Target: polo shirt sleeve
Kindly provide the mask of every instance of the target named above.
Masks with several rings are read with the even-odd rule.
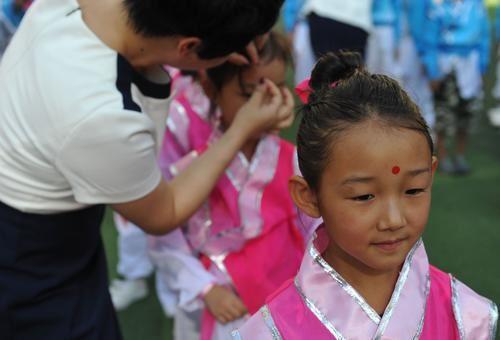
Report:
[[[151,120],[145,115],[137,112],[126,110],[112,112],[96,112],[76,125],[61,142],[61,146],[57,156],[56,163],[58,169],[70,184],[76,201],[83,204],[105,204],[129,202],[143,197],[154,190],[161,181],[161,174],[156,160],[155,129]]]

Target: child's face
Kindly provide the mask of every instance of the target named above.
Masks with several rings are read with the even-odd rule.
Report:
[[[436,162],[431,155],[427,141],[423,134],[412,130],[387,127],[371,120],[348,129],[341,137],[334,142],[331,152],[331,160],[322,175],[316,197],[319,210],[324,220],[330,240],[329,251],[331,256],[338,258],[364,271],[384,272],[399,269],[409,251],[422,234],[428,219],[431,197],[431,188]]]
[[[220,108],[222,115],[222,123],[225,128],[229,127],[233,121],[239,109],[246,103],[261,80],[266,78],[274,82],[280,88],[285,86],[285,73],[286,69],[285,64],[282,60],[275,59],[268,63],[258,64],[242,72],[241,77],[235,76],[228,82],[224,84],[216,96],[216,103]]]

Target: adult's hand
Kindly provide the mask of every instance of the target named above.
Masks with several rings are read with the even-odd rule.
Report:
[[[269,37],[269,33],[267,33],[257,37],[247,45],[246,49],[247,55],[248,53],[249,59],[243,55],[239,53],[232,53],[229,58],[228,61],[238,65],[248,65],[252,63],[256,65],[259,61],[259,50],[262,49],[266,42]]]
[[[252,96],[245,105],[240,108],[230,128],[238,131],[247,138],[260,135],[262,133],[278,129],[286,128],[293,123],[294,116],[293,111],[294,101],[291,93],[287,88],[282,89],[278,88],[271,80],[264,79],[262,84],[257,87]]]

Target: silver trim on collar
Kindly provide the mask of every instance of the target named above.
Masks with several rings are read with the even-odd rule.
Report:
[[[260,312],[265,323],[271,333],[272,337],[273,340],[283,340],[283,339],[274,321],[267,305],[263,305],[265,306],[261,307]]]
[[[294,281],[295,286],[299,294],[309,309],[337,340],[347,340],[333,325],[321,311],[317,307],[313,302],[306,297],[303,291],[298,282],[297,278],[295,278]]]
[[[318,251],[313,244],[310,248],[310,254],[317,263],[322,267],[324,271],[334,279],[343,289],[363,310],[374,323],[378,325],[380,323],[381,319],[379,315],[353,287],[343,279],[341,275],[323,259],[321,255]]]
[[[429,292],[430,292],[431,281],[430,280],[430,274],[427,274],[426,281],[425,300],[422,315],[416,334],[414,335],[413,340],[418,340],[423,330],[424,323],[427,305]]]
[[[392,316],[394,309],[398,302],[402,290],[407,280],[412,263],[413,257],[415,253],[418,248],[422,243],[422,239],[419,239],[415,244],[408,254],[400,274],[390,301],[384,312],[382,319],[375,335],[374,339],[381,339]]]
[[[233,330],[231,333],[232,338],[235,340],[242,340],[241,334],[240,334],[238,330]]]
[[[459,332],[459,334],[460,340],[465,340],[465,330],[463,322],[458,299],[457,282],[456,278],[454,277],[450,274],[451,283],[452,303],[452,307],[455,318]]]
[[[490,303],[490,325],[489,323],[490,339],[494,340],[496,335],[497,330],[498,312],[498,308],[496,304],[492,301]]]

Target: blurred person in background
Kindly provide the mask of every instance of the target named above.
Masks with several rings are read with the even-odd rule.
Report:
[[[472,120],[480,112],[483,93],[483,82],[482,77],[487,69],[490,56],[490,31],[488,15],[483,0],[463,0],[459,1],[451,0],[412,0],[411,4],[413,17],[410,21],[420,54],[427,74],[430,80],[434,97],[436,114],[437,154],[440,160],[440,171],[444,173],[463,175],[467,174],[472,170],[465,156]],[[448,151],[447,138],[450,134],[455,136],[454,155]]]
[[[434,128],[435,118],[431,89],[416,47],[411,29],[410,21],[413,20],[411,6],[411,0],[373,0],[373,28],[368,40],[367,51],[367,68],[372,72],[388,75],[399,80],[404,89],[411,95],[413,100],[420,106],[426,121],[430,128]]]
[[[302,11],[305,0],[285,0],[283,8],[283,19],[285,31],[291,42],[293,47],[294,69],[294,81],[296,85],[308,77],[314,65],[316,58],[312,49],[311,42],[309,25]]]
[[[376,73],[389,75],[393,77],[397,76],[397,71],[398,48],[397,44],[399,39],[398,31],[401,0],[373,0],[372,11],[372,16],[373,26],[368,39],[366,62],[367,67],[371,72]]]
[[[341,50],[350,50],[357,51],[364,55],[368,36],[372,25],[372,0],[358,0],[354,1],[338,0],[306,0],[303,9],[303,13],[307,18],[309,24],[312,47],[317,58],[328,52],[335,52]]]
[[[432,92],[429,79],[418,50],[415,38],[418,33],[418,26],[412,23],[418,21],[418,11],[414,11],[413,6],[416,0],[398,0],[400,4],[399,6],[398,25],[396,29],[396,35],[398,39],[398,76],[404,88],[421,109],[423,116],[431,130],[434,130],[436,117]]]
[[[110,293],[113,305],[118,312],[126,309],[133,303],[146,297],[149,291],[147,279],[153,272],[154,268],[149,258],[147,248],[147,234],[140,228],[133,223],[115,212],[113,216],[114,223],[118,233],[118,240],[117,245],[118,251],[117,278],[112,281],[110,287]]]
[[[31,5],[32,0],[0,0],[0,61],[2,58],[3,54],[22,19],[29,6]]]
[[[498,59],[500,55],[500,6],[497,2],[495,5],[495,41],[497,46],[496,51],[497,51],[496,76],[496,80],[495,85],[492,90],[492,95],[494,99],[498,102],[500,99],[500,63]],[[491,124],[496,127],[500,127],[500,106],[497,106],[491,109],[488,113],[489,119]]]

